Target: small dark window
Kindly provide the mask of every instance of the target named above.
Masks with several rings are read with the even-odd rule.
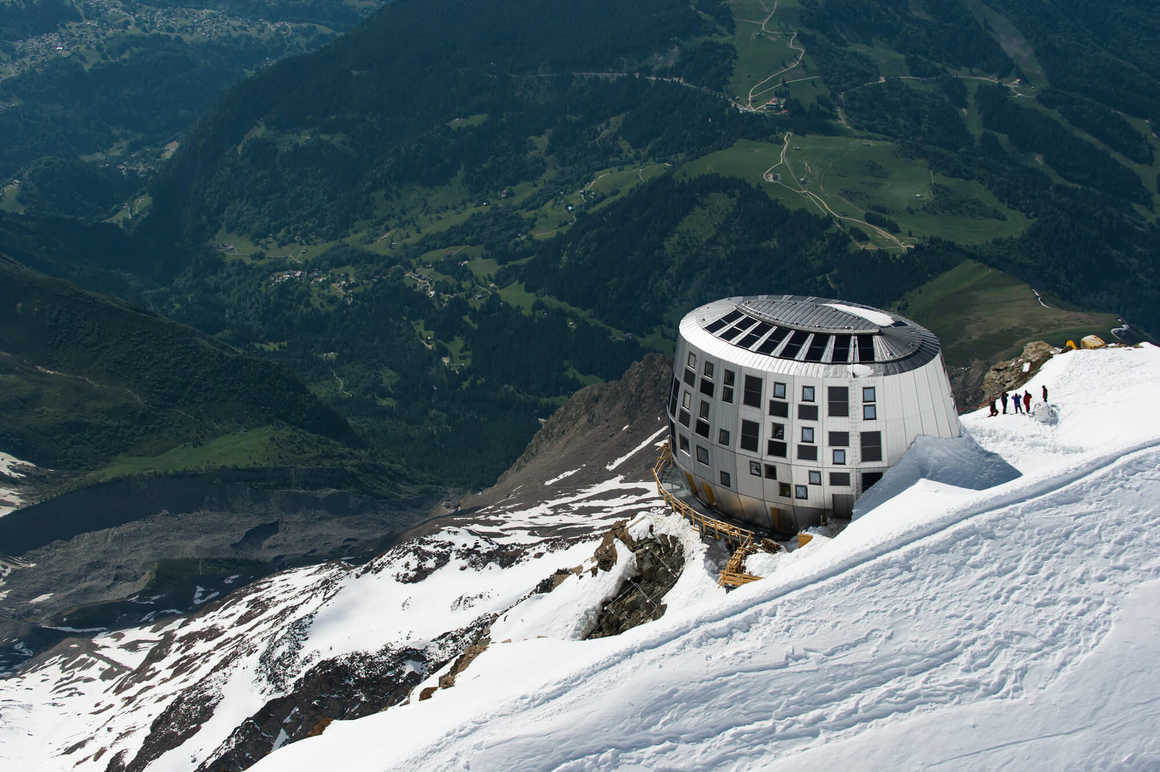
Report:
[[[695,424],[695,433],[700,436],[708,439],[710,435],[710,426],[709,422],[702,419],[698,419]]]
[[[761,465],[760,462],[750,460],[749,463],[749,472],[752,476],[756,476],[760,477],[762,473]]]
[[[861,450],[861,462],[876,461],[882,461],[881,432],[876,431],[874,432],[863,432],[860,434]]]
[[[686,410],[683,409],[679,411],[678,418],[679,423],[688,428],[690,425],[691,418],[691,414]]]
[[[703,377],[711,379],[714,377],[714,364],[710,361],[706,360],[703,365]]]
[[[759,423],[747,420],[742,420],[741,425],[741,430],[740,447],[744,450],[754,452],[758,452],[759,438]]]
[[[846,450],[842,448],[836,448],[832,450],[833,458],[833,464],[838,465],[846,465]]]
[[[785,425],[780,423],[770,423],[770,438],[777,440],[784,440],[785,436]]]
[[[683,379],[684,383],[690,386],[694,386],[696,381],[696,376],[694,371],[686,368],[683,374]]]
[[[723,382],[725,386],[731,386],[731,387],[735,385],[735,372],[725,368],[723,378]]]
[[[687,356],[687,367],[695,370],[696,366],[696,356],[694,352],[689,352]]]
[[[849,389],[846,387],[834,387],[832,386],[827,388],[828,396],[828,415],[831,417],[849,417]]]
[[[691,407],[691,395],[689,391],[685,391],[682,396],[682,401],[681,403],[683,408],[688,409]]]
[[[791,495],[791,486],[787,483],[779,483],[779,496],[789,498]]]
[[[828,433],[828,444],[831,446],[845,447],[849,445],[849,432],[840,432],[832,431]]]
[[[709,463],[709,452],[705,447],[698,445],[696,448],[696,457],[698,462],[708,465]]]
[[[877,416],[875,404],[865,404],[863,407],[863,420],[876,420]]]
[[[861,363],[866,363],[875,362],[875,357],[873,339],[874,335],[857,335],[858,351],[858,361]]]
[[[702,378],[700,382],[700,392],[712,398],[714,394],[714,385],[712,381]]]
[[[822,479],[821,472],[816,470],[810,470],[808,473],[808,481],[810,485],[822,485]]]
[[[761,378],[753,376],[746,375],[744,379],[744,392],[743,401],[745,405],[760,408],[760,403],[763,384]]]
[[[823,361],[823,356],[828,346],[829,342],[831,336],[819,333],[815,333],[807,350],[804,360],[811,362],[819,362]]]
[[[831,358],[831,362],[836,363],[848,363],[849,357],[851,335],[835,335],[835,342]]]
[[[772,464],[764,464],[764,475],[766,479],[772,479],[776,480],[777,477],[776,472],[776,466]]]
[[[719,476],[720,482],[722,486],[727,488],[731,486],[731,477],[729,473],[725,471],[720,471]]]
[[[817,447],[813,445],[809,445],[799,444],[797,450],[797,456],[799,460],[816,461],[817,459]]]
[[[769,401],[768,409],[769,415],[779,417],[788,417],[788,403],[774,400]]]
[[[680,386],[680,381],[674,377],[669,400],[669,414],[671,415],[675,414],[676,409],[679,396]]]
[[[733,387],[729,386],[723,386],[721,398],[723,402],[732,404],[734,400],[734,391]]]
[[[850,486],[850,473],[846,472],[831,472],[829,476],[831,486]]]
[[[767,443],[767,455],[770,456],[784,458],[787,456],[787,443],[773,440],[769,440]]]
[[[708,401],[702,400],[699,406],[699,417],[705,419],[709,418],[710,412],[710,404]]]
[[[782,382],[775,382],[774,387],[773,396],[778,399],[786,400],[786,384]]]
[[[815,438],[815,431],[813,427],[801,427],[801,441],[805,443],[813,443]]]
[[[862,486],[864,492],[875,484],[882,478],[883,474],[882,472],[867,472],[862,474]]]
[[[678,435],[679,445],[679,449],[686,454],[689,454],[690,450],[690,445],[689,441],[687,437],[683,435]]]
[[[815,405],[798,404],[798,420],[810,420],[814,421],[818,420],[818,407]]]
[[[794,485],[795,494],[795,498],[800,499],[808,499],[808,490],[807,486],[803,485]]]
[[[801,398],[803,402],[815,402],[815,386],[802,385],[802,396]]]
[[[862,401],[866,403],[876,402],[876,387],[863,387],[862,392],[863,392]]]
[[[725,429],[719,429],[719,435],[718,440],[719,444],[726,446],[730,446],[730,432]]]

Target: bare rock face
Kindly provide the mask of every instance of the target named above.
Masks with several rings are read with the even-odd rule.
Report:
[[[586,637],[590,639],[616,635],[646,622],[658,619],[665,613],[666,607],[660,600],[675,584],[684,567],[684,551],[678,540],[666,533],[636,541],[631,545],[622,541],[623,547],[631,549],[636,559],[637,573],[625,580],[617,595],[605,603],[593,628]]]
[[[1021,354],[1013,359],[998,363],[991,367],[984,378],[983,388],[985,404],[999,397],[1002,392],[1018,389],[1028,382],[1055,353],[1055,348],[1043,341],[1033,341],[1026,344]]]

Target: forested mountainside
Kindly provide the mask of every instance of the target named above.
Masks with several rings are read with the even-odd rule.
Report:
[[[1074,3],[962,0],[917,5],[896,0],[652,0],[630,4],[588,0],[563,6],[532,0],[398,0],[313,54],[281,60],[230,90],[148,182],[148,196],[136,198],[125,248],[87,250],[82,268],[57,260],[40,268],[123,295],[242,350],[283,363],[351,424],[374,452],[454,484],[477,486],[493,480],[520,451],[537,423],[579,385],[611,377],[647,350],[666,350],[681,312],[712,297],[742,292],[794,292],[835,295],[880,305],[912,301],[936,332],[955,339],[951,363],[967,380],[1032,336],[1056,341],[1113,326],[1116,313],[1147,330],[1160,326],[1156,239],[1157,138],[1150,123],[1157,95],[1155,15],[1138,0],[1115,0],[1096,9]],[[964,296],[989,309],[990,326],[966,322]],[[1085,317],[1068,304],[1106,312]]]

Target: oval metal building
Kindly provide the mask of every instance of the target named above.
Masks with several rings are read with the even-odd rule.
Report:
[[[821,522],[829,514],[849,518],[856,497],[901,458],[917,436],[957,437],[960,427],[938,340],[929,330],[895,313],[843,301],[788,295],[764,295],[721,299],[696,308],[681,320],[675,354],[673,379],[667,406],[672,457],[699,499],[738,520],[789,534]]]

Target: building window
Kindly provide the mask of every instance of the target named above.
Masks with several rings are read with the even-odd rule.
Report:
[[[694,352],[689,352],[687,356],[687,367],[695,370],[696,366],[696,356]]]
[[[691,393],[687,391],[682,394],[682,408],[689,409],[691,405]]]
[[[839,486],[848,487],[850,484],[850,473],[846,472],[831,472],[829,476],[831,486]]]
[[[871,386],[862,388],[862,399],[863,403],[869,403],[876,402],[876,387]]]
[[[764,464],[764,475],[766,479],[771,479],[776,480],[777,477],[776,472],[776,466],[772,464]]]
[[[773,396],[778,399],[786,400],[786,384],[782,382],[775,382],[774,387]]]
[[[829,417],[849,417],[849,391],[848,387],[838,387],[832,386],[827,388],[828,402],[828,413]]]
[[[876,431],[874,432],[860,432],[861,452],[861,462],[882,461],[881,432]]]
[[[862,488],[864,492],[875,484],[882,478],[883,474],[882,472],[867,472],[862,474]]]
[[[760,477],[762,473],[761,465],[759,462],[750,460],[749,463],[749,472],[752,476],[756,476]]]
[[[695,431],[698,435],[707,439],[710,437],[710,423],[702,419],[697,419],[695,426]]]
[[[689,441],[687,437],[683,435],[678,435],[679,445],[679,449],[687,455],[690,453],[690,445]]]
[[[678,420],[681,424],[687,428],[690,426],[691,416],[688,410],[683,409],[679,411]]]
[[[808,480],[810,485],[822,485],[822,479],[821,472],[816,470],[810,470],[808,473]]]
[[[801,441],[807,443],[814,443],[815,431],[813,427],[801,427]]]
[[[781,417],[788,417],[788,403],[774,400],[770,400],[768,406],[768,411],[770,416]]]
[[[780,440],[784,440],[785,436],[785,425],[780,423],[770,423],[770,437],[773,439]]]
[[[714,390],[714,385],[712,381],[702,378],[700,382],[700,392],[705,395],[713,398]]]
[[[669,400],[669,407],[668,411],[670,415],[675,414],[680,390],[680,381],[674,377]]]
[[[763,386],[762,379],[754,376],[746,375],[744,381],[744,392],[743,401],[745,405],[759,408]]]
[[[723,377],[722,400],[732,405],[734,397],[734,392],[735,372],[725,368]]]
[[[709,464],[709,452],[705,447],[698,445],[696,448],[696,457],[698,462],[707,465]]]
[[[863,407],[863,420],[876,420],[877,415],[876,412],[876,404],[865,404]]]
[[[720,471],[719,476],[720,482],[722,486],[727,488],[731,487],[731,477],[729,473],[725,471]]]
[[[787,483],[779,483],[779,496],[787,498],[791,497],[791,486]]]
[[[843,447],[847,447],[849,444],[849,432],[838,432],[832,431],[828,433],[828,443],[830,446]]]
[[[832,450],[833,458],[833,464],[838,465],[846,465],[846,450],[841,448],[836,448]]]
[[[797,454],[798,460],[817,461],[817,447],[814,445],[808,445],[798,444]]]
[[[730,432],[725,429],[719,429],[719,436],[718,440],[719,444],[729,447],[730,443]]]
[[[798,420],[809,420],[814,421],[818,420],[818,407],[814,405],[798,404]]]
[[[815,402],[815,386],[802,385],[802,396],[801,398],[803,402]]]
[[[694,385],[696,380],[696,376],[694,370],[686,369],[683,374],[683,379],[684,383],[690,386],[690,387]]]
[[[781,441],[769,440],[767,443],[767,455],[770,456],[784,458],[787,456],[787,443]]]
[[[699,417],[705,419],[709,418],[710,410],[710,403],[705,400],[701,400],[699,407]]]
[[[795,485],[794,488],[795,494],[795,498],[800,499],[808,499],[808,490],[807,486],[803,485]]]
[[[706,360],[703,365],[703,374],[705,378],[713,379],[714,375],[714,365],[710,360]]]
[[[759,436],[759,423],[747,420],[742,420],[741,425],[741,430],[740,447],[744,450],[750,451],[755,453],[758,452]]]

